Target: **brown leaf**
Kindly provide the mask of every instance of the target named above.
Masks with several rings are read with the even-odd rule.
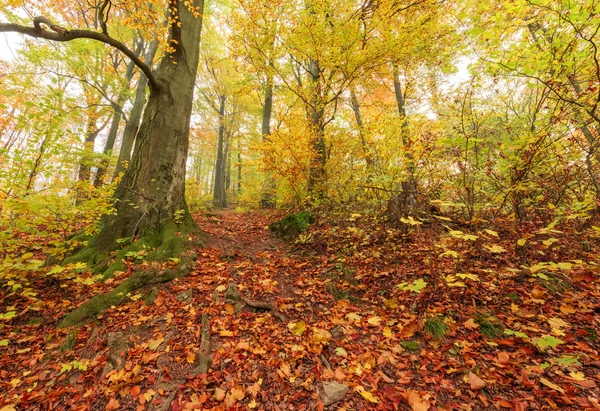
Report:
[[[463,322],[463,326],[470,330],[477,329],[481,326],[475,322],[473,318],[470,319],[464,323]]]
[[[468,381],[472,390],[478,390],[484,388],[486,385],[485,381],[484,381],[475,374],[471,372],[468,377]]]
[[[118,409],[120,408],[120,404],[119,401],[114,398],[111,398],[109,402],[107,404],[105,409],[109,411],[113,411]]]
[[[422,398],[417,392],[412,390],[408,390],[407,397],[407,402],[411,407],[413,411],[428,411],[430,407],[430,402]]]
[[[140,394],[141,388],[139,385],[133,386],[130,392],[130,395],[134,397],[136,397]]]
[[[505,365],[509,363],[510,359],[510,357],[508,353],[504,351],[502,351],[497,354],[497,359],[499,364],[501,364]]]

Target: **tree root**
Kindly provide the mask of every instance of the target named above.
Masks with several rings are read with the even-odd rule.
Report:
[[[211,362],[210,355],[210,329],[208,317],[206,313],[202,315],[202,321],[201,319],[202,326],[200,347],[199,354],[199,364],[196,370],[199,374],[204,374],[208,373],[209,366]]]
[[[187,275],[189,269],[184,265],[174,269],[165,269],[141,271],[136,272],[123,281],[114,289],[106,293],[97,295],[84,303],[80,306],[68,314],[59,324],[59,328],[65,328],[79,323],[91,317],[97,316],[109,307],[119,305],[129,293],[146,286],[170,281],[176,278]]]
[[[128,258],[142,259],[153,264],[148,268],[142,268],[132,274],[111,291],[96,296],[87,301],[66,316],[59,325],[60,328],[68,327],[100,314],[107,308],[120,304],[129,293],[146,286],[166,282],[187,275],[192,266],[196,256],[193,245],[197,244],[197,240],[190,240],[189,236],[196,239],[198,232],[194,222],[190,222],[182,224],[177,224],[173,221],[164,224],[160,232],[150,233],[127,246],[118,250],[112,264],[109,252],[104,250],[113,250],[119,247],[119,241],[101,246],[91,241],[89,245],[73,256],[65,259],[64,263],[79,262],[86,262],[97,272],[102,272],[102,279],[107,279],[113,277],[116,271],[126,271],[127,267],[124,260]],[[162,268],[161,263],[168,262],[176,264],[176,268]]]
[[[283,322],[287,322],[287,317],[282,313],[275,308],[273,304],[267,302],[261,301],[257,301],[251,300],[244,296],[242,296],[242,300],[243,300],[245,304],[253,308],[267,310],[272,311],[273,316],[277,318]]]

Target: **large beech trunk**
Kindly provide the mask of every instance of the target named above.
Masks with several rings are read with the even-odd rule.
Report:
[[[195,17],[182,2],[174,2],[177,7],[176,11],[171,10],[171,15],[178,13],[182,26],[171,25],[171,39],[178,45],[175,52],[164,56],[155,73],[158,87],[152,87],[135,144],[133,157],[115,194],[115,203],[116,213],[106,217],[101,231],[90,244],[94,249],[107,250],[118,248],[116,240],[120,238],[134,238],[161,231],[164,224],[173,220],[176,215],[187,216],[188,212],[185,197],[185,178],[188,147],[189,126],[192,110],[193,94],[198,64],[203,0],[196,0],[193,5],[198,13]]]
[[[140,251],[147,245],[154,249],[146,256],[148,260],[164,260],[175,256],[179,261],[176,267],[164,269],[161,265],[137,271],[109,292],[95,296],[72,311],[60,322],[59,327],[68,327],[100,313],[110,306],[119,304],[128,293],[145,286],[171,280],[187,274],[191,263],[190,255],[183,253],[188,234],[197,228],[189,214],[185,199],[185,178],[189,130],[195,81],[198,63],[203,0],[196,0],[190,5],[196,8],[194,14],[181,1],[173,1],[170,12],[170,21],[182,22],[171,26],[171,38],[177,46],[175,52],[164,56],[154,76],[150,94],[136,140],[133,157],[114,196],[116,213],[105,217],[103,227],[99,234],[91,240],[89,245],[70,259],[88,262],[104,269],[105,278],[110,276],[117,270],[125,270],[122,260],[128,250]],[[137,240],[118,252],[114,263],[107,265],[108,252],[122,247],[122,238]]]

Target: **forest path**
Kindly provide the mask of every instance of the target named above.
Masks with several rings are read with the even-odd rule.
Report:
[[[234,410],[337,410],[530,409],[600,409],[600,343],[595,330],[600,322],[600,286],[597,265],[573,269],[571,281],[565,275],[539,279],[515,269],[518,255],[487,253],[484,247],[463,249],[461,261],[442,255],[439,231],[419,229],[407,237],[392,228],[356,215],[331,225],[317,221],[300,242],[286,242],[275,237],[266,227],[282,213],[222,211],[195,216],[205,236],[193,269],[186,277],[131,293],[123,304],[106,310],[98,319],[67,330],[55,328],[63,315],[93,295],[111,289],[145,262],[131,262],[127,272],[118,272],[113,280],[101,283],[89,271],[64,278],[41,271],[21,271],[32,291],[27,300],[3,286],[0,291],[4,304],[14,310],[14,317],[0,317],[0,411],[49,409],[181,411],[195,409]],[[516,239],[488,239],[508,250]],[[212,361],[206,373],[200,373],[203,358]],[[433,337],[442,326],[445,337]],[[175,259],[164,264],[164,269],[179,262]],[[324,395],[325,388],[334,395]]]

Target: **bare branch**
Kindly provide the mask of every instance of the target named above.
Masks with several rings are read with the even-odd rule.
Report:
[[[12,23],[0,23],[0,32],[14,32],[37,38],[60,42],[66,42],[82,38],[95,40],[111,46],[117,49],[130,58],[133,62],[145,75],[152,89],[156,89],[160,88],[160,84],[154,76],[150,67],[143,62],[137,55],[124,44],[104,33],[88,30],[79,30],[81,29],[68,30],[60,26],[54,24],[46,17],[41,16],[33,18],[33,27],[30,27]],[[52,31],[45,30],[42,25],[48,26]]]

